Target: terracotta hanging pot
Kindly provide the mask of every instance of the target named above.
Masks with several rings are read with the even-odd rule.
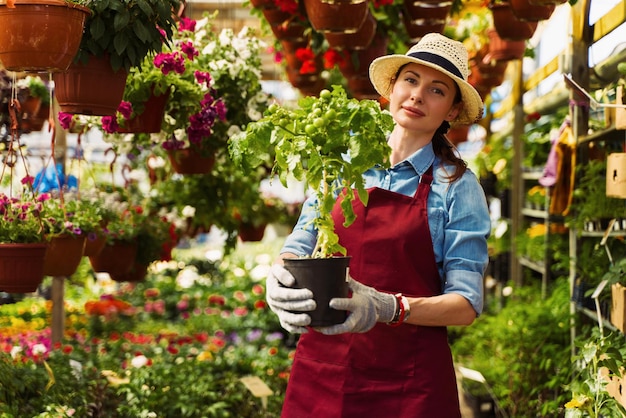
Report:
[[[359,50],[366,49],[372,42],[376,33],[377,22],[374,16],[368,11],[367,16],[360,29],[353,33],[335,33],[329,32],[324,35],[330,47],[331,48],[341,50],[345,49],[352,50]]]
[[[135,115],[132,119],[125,121],[125,126],[119,128],[118,132],[123,133],[157,133],[161,131],[161,127],[164,116],[165,107],[170,95],[170,90],[167,90],[164,94],[158,95],[152,94],[145,103],[143,112],[139,115]]]
[[[11,293],[26,293],[35,292],[43,280],[44,276],[44,260],[48,244],[46,243],[35,243],[33,244],[0,244],[0,291]]]
[[[174,171],[180,174],[190,175],[199,174],[206,174],[211,172],[215,163],[215,159],[214,155],[205,155],[195,148],[186,148],[188,149],[172,150],[168,151],[168,156],[171,164]]]
[[[291,40],[304,39],[304,35],[306,28],[304,24],[299,20],[298,16],[283,11],[275,7],[263,8],[262,12],[266,20],[267,20],[274,35],[279,41],[284,40]]]
[[[541,6],[546,5],[558,5],[566,3],[569,0],[529,0],[530,4]]]
[[[540,21],[549,19],[555,8],[555,4],[542,6],[530,4],[530,0],[509,0],[510,7],[517,18],[523,21]]]
[[[137,262],[134,262],[128,272],[121,274],[114,273],[110,275],[113,280],[120,282],[137,282],[144,281],[146,277],[147,273],[148,266]]]
[[[82,37],[85,21],[90,11],[87,7],[62,0],[15,0],[15,8],[9,8],[6,3],[0,4],[0,61],[6,69],[11,71],[52,72],[64,71],[68,68],[77,53]]]
[[[106,272],[112,275],[122,275],[128,273],[134,264],[137,252],[137,244],[133,242],[118,241],[113,243],[108,243],[103,248],[98,255],[92,256],[89,257],[90,263],[95,272]]]
[[[492,12],[494,26],[500,37],[507,40],[527,40],[531,38],[537,27],[537,22],[522,21],[517,18],[508,3],[504,3],[500,4],[493,4],[489,6]]]
[[[41,130],[46,122],[50,116],[50,105],[42,103],[36,113],[22,119],[21,124],[24,131],[36,132]]]
[[[389,41],[388,35],[376,35],[368,47],[362,50],[350,51],[350,56],[346,59],[339,63],[338,67],[344,77],[349,78],[359,75],[362,76],[368,76],[369,66],[373,60],[386,54]]]
[[[84,246],[83,256],[89,257],[98,255],[102,250],[106,244],[106,236],[102,233],[96,233],[91,236],[88,236],[85,242],[85,248]]]
[[[483,63],[487,64],[494,61],[509,61],[523,58],[526,46],[525,40],[513,40],[503,39],[495,29],[488,29],[489,45],[489,52],[483,59]]]
[[[354,33],[358,31],[364,22],[369,12],[368,0],[335,0],[331,1],[319,0],[304,0],[304,4],[308,18],[311,24],[316,31],[324,33]]]
[[[239,238],[244,242],[257,242],[261,241],[264,235],[267,224],[262,224],[257,226],[250,223],[242,223],[239,225],[238,234]]]
[[[126,85],[127,72],[123,69],[113,72],[108,56],[101,57],[91,56],[86,64],[78,63],[73,63],[66,72],[53,74],[55,86],[55,94],[59,104],[60,110],[67,113],[88,115],[105,116],[115,115],[123,96]]]
[[[76,270],[82,258],[85,245],[85,238],[72,236],[60,236],[55,237],[50,240],[44,261],[44,275],[51,276],[71,276]]]
[[[347,83],[348,89],[352,95],[354,97],[360,100],[369,99],[376,100],[381,96],[376,90],[370,80],[369,76],[356,75],[347,79]]]
[[[433,32],[442,33],[445,27],[446,21],[451,9],[451,3],[429,3],[411,0],[404,0],[403,22],[409,36],[413,42],[418,40],[426,34]]]

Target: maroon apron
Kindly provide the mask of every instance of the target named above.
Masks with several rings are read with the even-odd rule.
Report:
[[[388,417],[399,418],[460,418],[459,402],[454,368],[445,327],[429,327],[404,324],[395,328],[378,322],[369,332],[328,336],[311,330],[301,336],[297,348],[281,416],[285,418],[350,418]],[[414,197],[378,188],[368,189],[369,201],[366,208],[359,202],[354,203],[356,221],[348,228],[342,227],[343,219],[339,206],[335,205],[333,216],[341,244],[347,248],[347,254],[351,256],[350,271],[351,278],[380,291],[394,293],[401,292],[408,296],[431,296],[441,294],[441,283],[435,260],[427,216],[427,200],[432,178],[432,167],[424,174]]]

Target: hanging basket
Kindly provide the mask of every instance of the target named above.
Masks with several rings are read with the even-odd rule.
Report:
[[[503,39],[495,29],[488,30],[489,41],[489,51],[485,56],[482,63],[488,63],[494,61],[500,62],[505,61],[509,61],[523,58],[526,46],[524,40],[515,41],[513,40]]]
[[[102,250],[106,244],[106,240],[107,240],[106,236],[101,233],[97,233],[92,236],[88,236],[85,241],[84,251],[83,252],[83,256],[89,257],[93,256],[97,256]]]
[[[358,31],[366,19],[369,12],[368,0],[336,0],[332,1],[316,0],[304,0],[304,4],[308,18],[311,24],[316,31],[324,33],[354,33]]]
[[[442,33],[451,9],[451,3],[435,3],[417,2],[413,0],[404,0],[403,5],[403,22],[407,32],[412,41],[415,42],[428,33],[436,32],[437,33]]]
[[[118,282],[137,282],[144,281],[147,274],[148,265],[146,265],[134,262],[128,272],[121,274],[110,274],[112,279]]]
[[[67,69],[78,51],[82,37],[85,21],[90,11],[87,7],[62,0],[15,0],[15,8],[9,8],[6,3],[0,5],[0,61],[7,70],[18,72],[22,71],[35,72],[59,72]]]
[[[188,149],[172,150],[168,150],[168,157],[173,168],[176,173],[188,175],[201,174],[206,174],[211,172],[215,163],[215,159],[214,155],[204,155],[200,152],[192,148],[186,148]]]
[[[536,22],[549,19],[555,8],[555,4],[542,5],[534,5],[528,0],[509,0],[510,7],[517,18],[523,21],[532,21]]]
[[[244,242],[258,242],[262,240],[264,235],[267,224],[263,224],[256,226],[252,224],[246,223],[241,223],[238,230],[238,235],[240,239]]]
[[[123,133],[157,133],[161,131],[161,127],[164,116],[165,108],[170,95],[170,90],[167,90],[164,94],[158,95],[152,93],[144,105],[144,109],[142,113],[133,117],[132,119],[125,121],[125,126],[119,128],[118,132]]]
[[[328,43],[330,48],[341,50],[362,50],[367,48],[372,42],[376,33],[377,26],[377,22],[374,16],[368,11],[367,16],[361,27],[355,33],[335,33],[329,32],[324,35]]]
[[[66,236],[55,237],[50,240],[44,261],[44,275],[51,276],[71,276],[76,270],[82,258],[86,241],[84,237]]]
[[[78,63],[73,63],[66,72],[53,74],[55,86],[55,94],[61,110],[66,113],[101,116],[110,116],[115,114],[123,96],[126,84],[127,72],[123,69],[113,72],[108,56],[99,57],[91,56],[86,64]]]
[[[492,12],[493,20],[495,29],[502,39],[516,41],[524,41],[530,39],[533,35],[539,22],[520,21],[515,15],[512,9],[508,3],[504,3],[502,4],[493,4],[489,6]]]
[[[44,260],[48,244],[46,243],[35,243],[33,244],[0,244],[0,290],[9,293],[26,293],[35,292],[43,280],[44,276]]]
[[[105,245],[98,255],[89,257],[90,263],[95,272],[107,272],[112,276],[125,274],[129,272],[134,264],[137,252],[137,243],[119,241],[114,243]]]

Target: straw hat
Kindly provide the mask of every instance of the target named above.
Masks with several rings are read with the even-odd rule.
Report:
[[[377,58],[371,64],[369,70],[370,80],[380,95],[389,100],[393,80],[401,66],[410,63],[422,64],[440,71],[453,79],[459,87],[462,96],[463,108],[458,117],[452,121],[451,125],[471,124],[481,119],[483,111],[483,102],[478,92],[467,81],[469,72],[468,65],[468,52],[462,43],[446,37],[438,33],[428,33],[404,55],[389,55]]]

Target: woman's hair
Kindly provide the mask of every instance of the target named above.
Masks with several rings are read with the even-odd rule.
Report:
[[[444,120],[433,136],[432,143],[434,152],[441,160],[443,164],[447,163],[455,166],[455,170],[446,178],[451,182],[458,180],[467,171],[467,163],[460,157],[456,151],[456,147],[451,143],[445,135],[450,128],[450,123]],[[458,86],[455,82],[456,92],[454,100],[454,104],[462,103],[462,96]],[[390,87],[392,87],[402,70],[408,63],[401,66],[400,67],[390,82]]]

